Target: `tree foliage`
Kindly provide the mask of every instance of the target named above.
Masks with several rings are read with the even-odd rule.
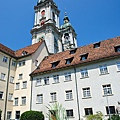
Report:
[[[107,120],[120,120],[120,116],[118,115],[112,115],[110,119]]]
[[[20,120],[44,120],[44,114],[43,116],[42,112],[36,111],[27,111],[23,113],[22,114],[20,118]]]
[[[57,103],[55,103],[51,105],[47,104],[49,105],[47,107],[49,112],[47,113],[49,114],[47,114],[50,120],[68,120],[66,113],[66,111],[62,106],[62,105],[56,102]]]
[[[98,111],[100,112],[96,112],[96,114],[87,116],[86,119],[89,120],[102,120],[103,115],[102,112]]]

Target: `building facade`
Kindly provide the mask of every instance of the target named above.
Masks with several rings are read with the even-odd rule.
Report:
[[[45,106],[51,105],[56,102],[57,102],[63,105],[70,120],[83,120],[87,117],[84,117],[91,114],[95,114],[101,110],[106,120],[111,114],[117,114],[117,107],[120,100],[120,93],[118,92],[120,89],[119,87],[120,83],[120,51],[119,53],[120,47],[120,37],[111,39],[107,40],[85,46],[72,50],[70,50],[52,55],[47,58],[43,61],[41,63],[39,67],[40,69],[35,70],[31,75],[33,79],[32,96],[32,109],[42,111],[46,116],[45,120],[48,120],[47,115],[49,111]]]

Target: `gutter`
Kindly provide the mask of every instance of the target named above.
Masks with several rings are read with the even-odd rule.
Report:
[[[5,103],[4,116],[4,120],[6,120],[6,116],[7,110],[6,112],[7,106],[7,102],[8,98],[7,100],[8,96],[8,89],[9,83],[10,71],[11,57],[9,60],[8,73],[7,81],[6,92],[5,99]]]
[[[32,110],[32,93],[33,81],[33,77],[31,75],[31,90],[30,103],[30,110]]]
[[[78,91],[77,78],[76,72],[76,68],[74,67],[75,80],[75,86],[76,90],[77,102],[78,114],[78,120],[80,120],[80,107],[79,102]]]

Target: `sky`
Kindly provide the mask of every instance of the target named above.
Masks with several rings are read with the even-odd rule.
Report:
[[[54,1],[57,5],[60,11],[60,23],[62,26],[65,10],[66,10],[71,23],[77,34],[77,37],[78,47],[86,45],[111,38],[115,37],[120,36],[120,0],[54,0]],[[32,35],[31,37],[30,30],[32,29],[34,22],[34,7],[37,3],[37,0],[0,0],[0,43],[1,43],[10,48],[14,50],[17,50],[26,46],[31,45],[31,41]]]

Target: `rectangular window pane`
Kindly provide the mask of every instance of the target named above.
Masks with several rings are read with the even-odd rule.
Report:
[[[103,74],[107,74],[108,72],[107,66],[103,65],[105,66],[100,66],[100,73]]]
[[[22,97],[22,105],[26,105],[26,97]]]
[[[13,94],[11,93],[9,93],[8,100],[12,100]]]
[[[1,80],[5,80],[5,74],[3,73],[1,73]]]
[[[71,73],[65,73],[65,81],[70,81],[71,79]]]
[[[16,90],[18,90],[20,86],[20,83],[16,83]]]
[[[106,85],[103,85],[103,89],[104,95],[111,95],[112,93],[112,89],[110,84]]]
[[[85,111],[85,115],[92,115],[93,113],[93,112],[92,108],[84,108]]]
[[[44,80],[44,84],[47,85],[49,84],[49,77],[45,77]]]
[[[4,56],[3,58],[3,62],[6,62],[7,64],[8,57]]]
[[[53,76],[54,82],[54,83],[58,83],[59,81],[59,75],[55,75]]]
[[[13,83],[14,81],[14,77],[12,76],[10,76],[10,82]]]
[[[87,98],[85,97],[91,97],[90,90],[90,88],[83,88],[83,97]]]
[[[11,115],[13,113],[10,111],[8,111],[7,114],[7,120],[10,120],[11,119]]]
[[[18,98],[14,98],[14,105],[17,106],[18,106]]]
[[[73,117],[73,110],[66,110],[67,117]]]
[[[85,70],[81,70],[81,78],[83,78],[88,77],[88,73],[87,69],[83,69]]]
[[[72,91],[71,89],[70,91],[66,91],[66,100],[71,100],[73,98]]]
[[[107,106],[106,109],[106,113],[109,114],[115,114],[116,113],[115,110],[115,106]]]
[[[3,92],[0,91],[0,99],[3,99]]]
[[[41,84],[41,78],[37,78],[36,82],[36,86],[42,85]]]
[[[56,101],[56,93],[50,93],[51,97],[51,101],[53,102]]]
[[[37,94],[37,102],[41,104],[43,103],[43,94],[39,94],[38,96]]]
[[[24,89],[27,88],[27,81],[24,81],[23,83],[23,87]]]
[[[19,74],[19,78],[17,79],[22,79],[23,78],[23,74]]]
[[[14,118],[19,119],[20,119],[20,111],[16,111],[16,117]]]

